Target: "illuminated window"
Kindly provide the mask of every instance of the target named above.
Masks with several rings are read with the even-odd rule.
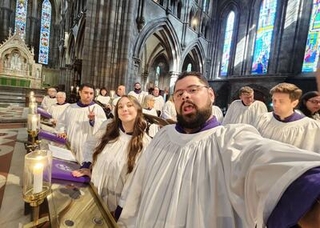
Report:
[[[320,37],[320,1],[318,0],[313,0],[313,5],[312,12],[310,20],[308,38],[307,37],[306,47],[305,51],[303,64],[302,68],[302,72],[314,72],[316,71],[319,53]]]
[[[16,7],[15,24],[15,33],[19,33],[23,39],[24,38],[25,38],[26,25],[27,9],[28,1],[26,0],[17,0],[16,3]]]
[[[230,12],[227,19],[225,35],[224,40],[222,57],[220,71],[220,75],[222,76],[226,76],[228,73],[229,63],[231,50],[232,40],[234,25],[234,21],[235,15],[233,11],[231,12]]]
[[[261,4],[259,15],[259,19],[256,37],[255,44],[254,54],[253,55],[252,74],[263,74],[267,73],[271,47],[271,44],[273,33],[275,19],[277,4],[277,0],[263,0]]]
[[[192,71],[192,64],[190,62],[187,66],[187,70],[185,71],[190,72]]]
[[[49,48],[50,33],[51,21],[51,4],[49,0],[44,0],[42,4],[41,22],[40,35],[39,55],[38,62],[44,64],[48,64]]]
[[[207,0],[203,0],[203,4],[202,9],[203,7],[203,12],[206,12],[207,10],[208,5],[208,1]]]

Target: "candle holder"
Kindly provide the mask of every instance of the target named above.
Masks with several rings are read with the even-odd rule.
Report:
[[[28,153],[35,150],[39,145],[40,142],[37,139],[38,134],[40,129],[40,114],[28,114],[27,130],[28,134],[28,143],[24,145]]]
[[[45,222],[49,221],[48,216],[39,219],[39,207],[50,192],[51,188],[51,179],[52,157],[50,150],[36,150],[25,155],[24,169],[23,180],[23,198],[25,202],[29,203],[33,210],[33,221],[23,226],[26,227],[35,227]]]

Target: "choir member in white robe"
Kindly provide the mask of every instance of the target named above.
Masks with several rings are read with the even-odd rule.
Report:
[[[173,98],[171,95],[168,100],[165,104],[163,108],[161,116],[162,118],[167,120],[171,120],[175,122],[177,121],[176,114],[176,110],[174,105]]]
[[[60,117],[65,110],[70,104],[66,102],[66,93],[64,92],[58,92],[56,96],[57,102],[57,103],[51,106],[50,107],[48,110],[48,114],[49,112],[52,116],[51,122],[55,124],[56,126],[58,119],[59,121]]]
[[[176,126],[170,125],[163,127],[153,139],[141,157],[137,167],[124,190],[115,214],[116,218],[120,215],[118,222],[120,227],[137,227],[141,228],[158,227],[181,227],[192,228],[196,227],[213,228],[277,228],[290,227],[305,220],[302,216],[307,212],[312,212],[312,208],[320,193],[320,168],[320,154],[302,150],[290,145],[268,139],[262,138],[254,127],[244,124],[236,124],[221,126],[212,115],[212,104],[214,100],[214,94],[207,81],[199,72],[184,72],[178,78],[175,85],[174,100],[177,112],[178,122]]]
[[[145,132],[146,124],[142,114],[142,109],[138,101],[134,97],[124,95],[119,101],[115,108],[115,116],[113,120],[108,122],[103,134],[100,133],[100,136],[95,138],[95,147],[93,157],[93,161],[92,170],[84,168],[73,172],[73,175],[78,176],[86,175],[91,176],[91,181],[97,189],[98,193],[106,203],[111,212],[115,211],[119,201],[122,191],[127,179],[131,176],[134,168],[138,162],[141,155],[151,140]]]
[[[47,90],[48,95],[44,96],[44,97],[41,103],[41,107],[45,110],[46,110],[47,112],[50,107],[51,106],[57,103],[57,101],[56,97],[57,91],[54,87],[52,87],[48,88],[48,92]]]
[[[320,142],[319,138],[320,134],[320,123],[310,118],[304,116],[294,111],[294,109],[297,105],[302,92],[297,86],[289,83],[280,83],[270,90],[272,97],[273,109],[275,110],[272,112],[262,114],[257,120],[254,125],[263,137],[272,139],[299,147],[299,148],[314,151],[320,154]]]
[[[301,97],[299,105],[299,109],[298,111],[302,114],[310,118],[320,121],[320,92],[316,91],[310,91],[306,93]]]
[[[104,87],[102,87],[101,89],[100,87],[99,94],[96,98],[97,102],[98,101],[106,107],[109,107],[110,103],[110,96],[107,95],[107,89]]]
[[[159,87],[155,86],[152,92],[152,94],[154,97],[155,101],[154,108],[157,112],[157,115],[160,116],[161,116],[161,114],[164,104],[165,104],[164,99],[160,94],[160,90]]]
[[[268,111],[266,106],[263,102],[256,100],[254,100],[254,93],[253,89],[247,86],[240,88],[239,93],[240,99],[238,100],[233,101],[230,105],[227,111],[222,123],[223,125],[235,123],[242,123],[251,124],[252,126],[253,123],[260,114],[265,113]]]
[[[128,96],[129,95],[136,97],[140,104],[143,104],[144,97],[149,94],[148,93],[148,92],[142,90],[141,85],[139,82],[136,82],[134,85],[134,90],[129,92]]]
[[[93,134],[99,129],[101,124],[106,120],[105,114],[102,108],[97,104],[93,102],[94,94],[94,89],[93,85],[87,83],[81,85],[79,89],[80,100],[76,103],[69,105],[66,109],[61,116],[61,119],[58,123],[56,128],[60,137],[67,137],[71,145],[71,150],[75,153],[77,161],[81,164],[83,161],[83,145],[86,140],[89,136]]]
[[[221,124],[223,120],[223,114],[221,109],[220,108],[220,107],[213,105],[212,108],[212,113]]]
[[[145,96],[144,99],[142,106],[143,107],[142,111],[145,115],[146,114],[157,117],[157,111],[154,107],[155,102],[155,98],[153,95],[149,94]],[[150,124],[149,125],[147,131],[148,135],[153,138],[158,131],[159,131],[160,127],[160,126],[154,123]]]

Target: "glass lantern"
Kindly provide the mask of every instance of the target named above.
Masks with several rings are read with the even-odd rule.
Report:
[[[24,167],[23,184],[23,195],[24,201],[30,203],[31,206],[35,207],[41,204],[45,198],[49,194],[51,187],[51,176],[52,160],[52,156],[51,151],[47,150],[36,150],[25,155]]]

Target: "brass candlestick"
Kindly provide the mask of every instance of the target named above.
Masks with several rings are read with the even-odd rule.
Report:
[[[51,152],[46,150],[35,150],[35,151],[28,153],[25,157],[24,171],[23,182],[23,198],[25,202],[29,203],[32,208],[33,212],[33,221],[23,226],[26,227],[35,227],[44,222],[49,221],[48,216],[39,219],[39,207],[50,192],[51,188],[51,173],[52,159]]]

